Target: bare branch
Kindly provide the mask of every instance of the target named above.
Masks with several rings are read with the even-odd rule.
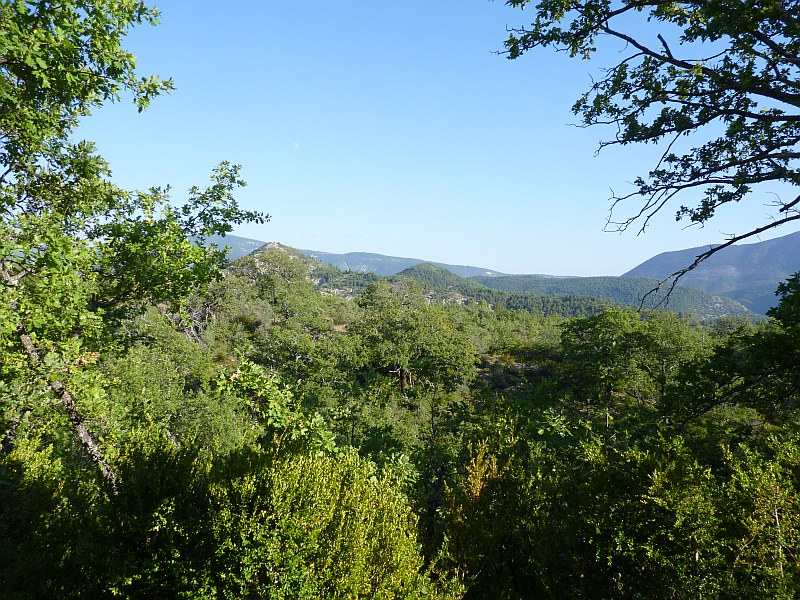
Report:
[[[67,415],[75,433],[92,462],[99,466],[102,477],[113,493],[117,492],[118,481],[115,471],[103,457],[98,444],[91,435],[82,418],[72,395],[68,388],[59,379],[48,379],[48,385],[58,398],[67,411]],[[24,324],[20,322],[15,325],[17,336],[28,357],[29,362],[33,368],[38,368],[41,364],[40,354],[28,332]],[[12,277],[5,268],[0,268],[0,275],[7,286],[14,287],[18,285],[21,278],[30,271],[22,271]],[[11,440],[13,444],[13,435]]]
[[[601,25],[599,29],[609,35],[624,41],[648,56],[686,71],[698,69],[709,78],[716,80],[720,78],[720,72],[700,62],[691,62],[660,53],[641,43],[631,36],[613,29],[607,25]],[[748,93],[778,101],[796,107],[800,107],[800,94],[789,94],[758,85],[748,85],[740,82],[736,83],[731,82],[731,88]]]
[[[23,269],[13,276],[9,273],[5,267],[1,267],[0,270],[0,275],[3,281],[7,286],[12,287],[17,287],[21,279],[32,272],[27,269]]]
[[[665,299],[658,302],[655,306],[658,307],[665,305],[668,301],[669,296],[674,289],[681,278],[696,268],[703,262],[720,251],[738,242],[752,237],[785,224],[796,220],[800,220],[800,213],[778,220],[759,228],[754,229],[744,234],[733,236],[722,244],[710,247],[708,250],[698,255],[692,264],[675,272],[668,277],[662,280],[642,298],[642,302],[640,306],[644,308],[644,303],[647,298],[656,293],[669,282],[669,287]],[[795,205],[800,201],[800,196],[790,204]]]
[[[657,38],[661,43],[666,53],[669,58],[674,60],[674,57],[667,43],[661,34],[657,34]]]
[[[78,410],[72,394],[60,380],[50,379],[47,383],[66,409],[69,420],[81,444],[91,460],[99,466],[102,477],[113,493],[117,493],[118,483],[116,473],[110,465],[103,457],[98,444],[89,432]],[[41,364],[39,353],[23,323],[17,323],[16,328],[17,334],[32,366],[36,368]]]

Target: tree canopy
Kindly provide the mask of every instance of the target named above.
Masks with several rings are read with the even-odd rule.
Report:
[[[120,45],[131,26],[156,22],[157,12],[140,2],[114,2],[103,0],[77,0],[70,2],[0,2],[0,279],[0,346],[4,354],[0,369],[4,377],[22,377],[27,383],[11,396],[0,397],[11,433],[23,414],[40,416],[43,389],[49,389],[63,405],[72,428],[91,460],[99,464],[105,480],[114,488],[117,479],[84,421],[69,384],[68,373],[107,343],[106,328],[130,310],[152,301],[178,300],[214,277],[225,261],[224,252],[214,246],[207,248],[192,240],[231,231],[234,223],[266,220],[266,215],[240,209],[232,193],[242,183],[238,167],[224,162],[213,172],[211,186],[191,188],[189,200],[179,209],[170,204],[168,189],[155,188],[140,192],[122,191],[111,182],[109,168],[90,143],[71,139],[79,119],[104,102],[129,91],[141,111],[153,97],[171,88],[171,83],[135,74],[135,58]]]
[[[537,47],[551,47],[588,60],[603,45],[622,49],[622,60],[609,68],[572,107],[584,125],[606,124],[615,127],[617,132],[600,146],[658,142],[665,150],[650,172],[635,179],[635,191],[615,196],[608,226],[621,231],[635,225],[643,232],[657,212],[674,208],[677,220],[703,225],[722,207],[750,198],[755,190],[784,193],[776,184],[798,186],[800,179],[800,3],[782,0],[765,2],[700,0],[679,1],[611,0],[507,0],[509,6],[535,9],[531,26],[512,29],[506,44],[507,56],[512,60]],[[774,196],[771,215],[763,224],[751,223],[747,231],[732,233],[726,242],[699,255],[694,263],[676,274],[680,276],[723,247],[799,219],[800,195],[788,197]],[[641,199],[636,208],[628,209],[629,200]]]
[[[709,325],[660,311],[646,312],[559,300],[563,316],[552,316],[529,296],[487,294],[482,302],[467,303],[467,286],[441,293],[459,282],[425,268],[417,271],[421,281],[360,278],[317,269],[293,250],[274,244],[224,267],[223,251],[197,243],[241,220],[266,218],[239,208],[232,193],[240,181],[237,166],[221,163],[207,187],[192,188],[183,207],[172,204],[167,190],[125,191],[112,184],[105,164],[88,143],[73,143],[75,120],[119,91],[148,94],[160,88],[137,88],[132,59],[118,46],[128,26],[156,16],[136,2],[32,2],[0,0],[0,93],[9,102],[0,114],[5,174],[0,182],[0,583],[4,598],[97,597],[144,598],[635,598],[796,598],[800,589],[800,274],[779,286],[780,302],[764,323],[733,319]]]

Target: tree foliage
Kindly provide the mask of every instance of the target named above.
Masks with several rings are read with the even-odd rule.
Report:
[[[508,0],[507,5],[534,9],[534,20],[530,27],[513,28],[506,44],[508,58],[514,59],[537,47],[553,47],[574,57],[589,58],[602,48],[621,49],[623,59],[608,69],[572,107],[585,125],[611,124],[618,132],[604,144],[658,143],[665,149],[651,172],[636,179],[634,192],[613,197],[615,209],[639,196],[641,203],[621,219],[612,214],[608,224],[622,230],[636,223],[643,231],[655,214],[672,205],[677,196],[690,199],[675,209],[677,220],[686,218],[693,224],[705,224],[720,208],[741,201],[760,188],[785,193],[772,184],[796,186],[800,180],[798,144],[799,71],[800,15],[795,1],[756,2],[599,0]],[[768,222],[750,225],[750,231],[736,232],[727,242],[701,254],[682,274],[725,246],[798,219],[800,198],[776,196]]]
[[[0,22],[4,23],[0,35],[0,104],[2,149],[0,161],[6,171],[4,179],[22,166],[14,163],[30,163],[33,157],[52,151],[63,138],[64,132],[75,126],[78,119],[108,100],[118,100],[125,91],[131,93],[139,110],[144,109],[156,95],[173,88],[171,80],[163,81],[156,76],[142,77],[136,74],[136,58],[121,45],[130,27],[157,23],[158,13],[141,1],[116,2],[105,0],[73,0],[56,4],[33,0],[19,2],[5,1],[0,4]]]
[[[259,214],[240,210],[231,194],[239,182],[238,168],[222,163],[206,189],[192,189],[183,208],[169,203],[167,189],[128,193],[115,187],[89,145],[69,142],[74,119],[113,93],[136,87],[132,59],[118,46],[125,28],[152,13],[135,3],[98,2],[0,2],[9,29],[78,44],[86,54],[73,75],[95,89],[62,107],[44,84],[51,56],[31,40],[31,54],[2,37],[3,93],[53,112],[17,131],[23,115],[0,114],[7,172],[0,186],[0,434],[0,585],[5,597],[506,598],[792,598],[800,594],[800,390],[798,352],[798,275],[779,286],[780,303],[763,324],[731,318],[708,325],[661,311],[642,312],[566,298],[551,303],[534,299],[498,291],[460,302],[406,279],[361,278],[312,269],[295,253],[274,245],[223,268],[221,251],[195,243]],[[425,266],[415,273],[439,289],[461,283]],[[330,295],[337,282],[347,282],[346,298]],[[571,316],[543,316],[552,308]]]
[[[120,46],[129,27],[144,22],[155,22],[157,13],[138,1],[121,3],[85,0],[54,5],[46,2],[4,2],[0,5],[3,27],[0,37],[0,166],[0,292],[2,296],[0,345],[4,350],[2,370],[25,382],[3,406],[7,435],[13,435],[23,414],[34,420],[42,404],[41,395],[56,395],[79,441],[112,489],[117,485],[114,472],[84,421],[70,376],[108,343],[107,328],[128,309],[141,307],[144,303],[178,299],[216,276],[225,254],[216,247],[205,248],[189,239],[227,233],[236,222],[266,220],[264,214],[240,209],[231,193],[241,183],[237,167],[223,162],[213,173],[211,186],[191,189],[188,202],[180,208],[173,207],[165,190],[154,188],[146,192],[125,192],[110,183],[108,167],[88,142],[72,142],[70,137],[79,119],[104,102],[130,91],[140,109],[171,84],[136,76],[134,57]]]

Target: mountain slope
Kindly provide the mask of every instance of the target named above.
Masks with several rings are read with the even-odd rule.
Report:
[[[344,271],[369,272],[385,276],[395,275],[413,266],[426,262],[445,269],[463,277],[470,277],[480,275],[489,276],[502,274],[496,271],[479,267],[460,265],[452,265],[420,260],[421,259],[389,256],[371,253],[355,252],[340,254],[301,249],[300,251],[314,258],[335,266]]]
[[[542,295],[526,292],[509,292],[488,287],[475,280],[462,277],[432,263],[422,263],[411,267],[393,276],[391,280],[411,279],[420,284],[429,298],[433,301],[451,303],[485,302],[495,307],[501,307],[511,310],[525,310],[546,316],[558,315],[569,318],[593,316],[599,314],[614,303],[602,298],[569,294],[559,295]]]
[[[731,246],[712,256],[681,278],[681,284],[716,294],[721,294],[736,299],[757,312],[763,313],[777,302],[774,292],[778,284],[800,270],[800,231],[783,237],[757,243]],[[700,253],[706,251],[706,246],[678,251],[662,253],[646,261],[623,275],[623,277],[647,277],[661,280],[692,263]]]
[[[265,242],[233,235],[219,236],[214,235],[207,238],[207,243],[211,244],[215,244],[220,247],[230,247],[226,255],[229,260],[235,260],[251,253],[265,245]]]
[[[364,253],[337,254],[295,249],[275,243],[265,244],[257,240],[230,235],[223,238],[212,238],[210,242],[231,247],[228,256],[232,259],[270,248],[289,252],[307,264],[312,280],[321,291],[348,297],[357,296],[382,273],[398,277],[414,279],[431,292],[431,297],[441,300],[461,302],[471,300],[500,304],[507,307],[575,314],[594,314],[609,302],[638,307],[645,294],[655,287],[658,279],[633,277],[630,272],[623,277],[557,277],[542,275],[505,275],[495,271],[474,267],[422,262],[421,260]],[[761,284],[729,290],[728,297],[715,296],[684,286],[677,287],[664,309],[693,315],[699,319],[713,319],[725,315],[736,315],[754,318],[754,314],[732,298],[741,299],[742,303],[759,306],[774,299],[772,292],[778,283]],[[673,262],[662,262],[659,268],[668,268],[694,249],[671,254]],[[783,259],[773,261],[779,264],[792,264],[782,249]],[[660,257],[655,257],[641,267]],[[544,297],[552,298],[545,302]]]
[[[420,283],[423,287],[438,290],[453,290],[463,294],[467,294],[474,293],[481,289],[485,289],[487,287],[473,279],[468,279],[452,272],[446,268],[432,263],[419,263],[404,270],[396,274],[392,279],[412,279]]]
[[[489,287],[510,292],[525,293],[532,293],[540,295],[571,295],[588,296],[604,298],[618,304],[639,307],[647,294],[656,287],[658,280],[638,277],[579,277],[557,278],[534,275],[515,275],[517,276],[477,277],[471,279]],[[754,314],[741,304],[727,297],[713,295],[701,290],[681,286],[674,289],[663,308],[675,312],[690,314],[701,320],[709,320],[728,315],[754,318]],[[658,305],[664,301],[665,291],[658,294],[648,296],[644,304],[645,308]]]
[[[394,276],[395,279],[413,279],[423,286],[431,298],[438,300],[461,302],[468,300],[493,304],[518,309],[522,308],[545,314],[562,314],[568,316],[585,316],[597,313],[610,304],[620,304],[639,308],[643,297],[658,283],[653,279],[610,277],[580,278],[559,278],[531,275],[462,278],[444,269],[428,263],[424,263],[412,267]],[[729,315],[755,318],[754,314],[738,303],[726,297],[714,296],[700,290],[688,288],[675,289],[664,308],[670,311],[692,315],[701,320],[710,320]],[[663,292],[655,301],[664,300]],[[645,307],[655,304],[650,301]]]

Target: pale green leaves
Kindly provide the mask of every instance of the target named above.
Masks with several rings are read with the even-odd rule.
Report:
[[[11,2],[4,0],[0,5],[0,128],[3,133],[1,163],[8,166],[15,160],[41,152],[43,142],[54,137],[64,137],[69,134],[77,119],[105,101],[119,99],[124,92],[129,92],[140,110],[159,94],[172,89],[172,82],[153,77],[139,77],[135,72],[135,57],[120,46],[128,30],[135,25],[156,22],[156,13],[141,2],[119,2],[107,0],[75,0],[53,4],[34,1]]]

